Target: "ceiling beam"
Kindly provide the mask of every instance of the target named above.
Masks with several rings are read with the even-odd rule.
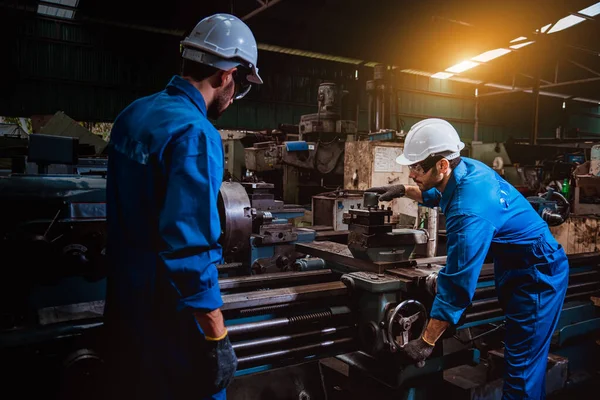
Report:
[[[572,60],[566,60],[570,63],[576,66],[593,74],[597,76],[600,76],[600,72],[598,72],[594,70],[579,63]]]
[[[261,12],[267,9],[280,2],[282,0],[257,0],[260,2],[258,3],[263,3],[260,7],[247,14],[241,18],[242,21],[246,21]]]

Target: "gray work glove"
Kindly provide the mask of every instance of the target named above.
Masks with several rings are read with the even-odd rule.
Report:
[[[393,199],[403,197],[405,194],[405,187],[402,183],[397,185],[393,185],[380,187],[373,187],[366,190],[366,192],[373,192],[381,194],[378,201],[389,201]]]
[[[229,336],[225,336],[224,338],[218,341],[213,341],[207,340],[207,345],[209,350],[207,359],[208,359],[207,371],[210,377],[209,381],[214,391],[213,393],[216,393],[227,387],[231,382],[237,369],[238,360],[235,353],[229,338]]]
[[[407,343],[403,348],[404,352],[413,360],[417,363],[417,367],[421,368],[425,365],[425,361],[432,353],[434,347],[427,343],[420,336],[418,339],[412,340]]]

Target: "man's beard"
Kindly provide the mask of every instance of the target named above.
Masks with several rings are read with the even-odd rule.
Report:
[[[232,80],[229,85],[220,91],[215,94],[215,97],[210,105],[207,110],[207,116],[211,119],[215,120],[219,118],[225,111],[228,107],[231,101],[235,88],[235,84]]]

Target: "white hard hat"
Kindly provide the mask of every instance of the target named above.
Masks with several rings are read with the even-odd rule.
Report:
[[[262,80],[258,73],[257,63],[258,55],[257,43],[251,30],[242,20],[235,16],[221,13],[204,18],[196,25],[188,37],[181,42],[183,49],[182,57],[197,62],[209,65],[222,70],[229,70],[241,65],[252,71],[245,77],[250,83],[263,84]]]
[[[422,161],[431,155],[440,155],[449,160],[456,158],[460,156],[460,152],[466,145],[461,141],[457,132],[451,124],[444,120],[436,118],[429,118],[421,121],[412,126],[405,139],[403,153],[395,159],[397,163],[403,165],[411,165]]]

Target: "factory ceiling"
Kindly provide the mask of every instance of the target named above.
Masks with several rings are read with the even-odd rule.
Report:
[[[481,84],[492,83],[482,91],[524,91],[533,87],[539,74],[542,91],[568,97],[600,98],[600,49],[600,26],[598,22],[600,6],[594,8],[595,0],[500,0],[379,0],[370,2],[362,0],[220,0],[152,2],[137,0],[90,0],[0,1],[5,4],[26,4],[47,14],[57,13],[53,3],[62,3],[61,16],[81,21],[132,26],[144,30],[183,36],[202,18],[216,12],[228,12],[244,18],[252,29],[263,50],[312,52],[319,56],[339,57],[344,63],[381,62],[403,70],[443,77],[453,74],[451,79],[461,79]],[[462,72],[453,72],[461,62],[476,59],[475,66]],[[503,54],[492,60],[484,61],[497,54]],[[576,21],[574,26],[563,28]],[[482,54],[498,49],[495,53]],[[563,84],[574,81],[579,84]]]

